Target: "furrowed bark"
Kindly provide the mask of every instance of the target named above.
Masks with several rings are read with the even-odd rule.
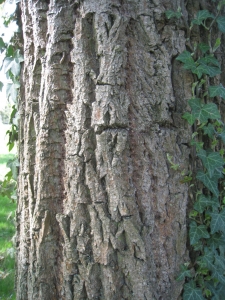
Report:
[[[23,87],[19,104],[20,114],[20,156],[19,197],[17,215],[17,300],[36,299],[66,299],[70,300],[93,299],[111,300],[116,299],[178,299],[183,285],[175,281],[175,277],[186,256],[186,222],[187,184],[179,184],[181,174],[171,169],[167,159],[167,152],[183,170],[189,170],[189,131],[181,117],[190,93],[190,75],[182,70],[174,58],[185,49],[185,32],[166,22],[164,12],[175,4],[171,1],[146,0],[114,1],[105,0],[99,1],[46,1],[22,0],[22,15],[25,59],[22,78]]]

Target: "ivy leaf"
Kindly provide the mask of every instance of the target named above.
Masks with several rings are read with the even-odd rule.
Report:
[[[197,119],[202,123],[206,123],[208,120],[209,119],[218,119],[221,117],[216,104],[212,103],[204,104],[201,103],[201,99],[197,98],[193,98],[188,101],[188,102],[191,108],[192,108],[192,112],[193,116]]]
[[[203,74],[203,70],[202,72],[201,68],[197,68],[199,67],[195,68],[196,69],[192,70],[193,73],[197,75],[197,76],[199,80],[202,76]]]
[[[225,89],[221,83],[219,86],[210,86],[209,89],[209,93],[210,97],[220,96],[221,98],[225,99]]]
[[[214,18],[214,17],[211,13],[210,14],[208,10],[202,10],[198,11],[196,18],[196,19],[193,20],[192,23],[194,24],[201,25],[203,21],[204,21],[208,18]]]
[[[201,213],[203,213],[203,211],[204,211],[206,207],[218,208],[219,207],[219,203],[217,198],[215,197],[212,198],[208,196],[207,198],[206,196],[202,194],[197,198],[199,199],[195,202],[194,207],[195,210]]]
[[[201,101],[201,99],[199,98],[192,98],[188,100],[188,103],[191,108],[192,108],[193,116],[198,119],[201,111],[202,106]]]
[[[225,233],[225,208],[220,212],[209,212],[209,214],[211,217],[211,222],[210,224],[211,232],[213,235],[216,231],[217,232],[221,231]]]
[[[3,66],[4,73],[7,73],[8,71],[12,71],[11,72],[15,77],[19,75],[20,71],[20,63],[24,60],[22,54],[21,56],[20,52],[18,48],[14,53],[13,51],[13,57],[7,57],[4,59]]]
[[[194,280],[191,281],[191,282],[184,284],[184,287],[183,300],[205,300],[205,298],[203,296],[201,289],[196,287]]]
[[[183,114],[182,118],[187,120],[190,125],[193,125],[196,119],[193,115],[187,112]]]
[[[217,198],[219,196],[218,183],[218,178],[212,177],[214,178],[210,178],[208,174],[203,172],[204,171],[199,171],[196,176],[196,178],[202,182]]]
[[[0,80],[0,90],[1,92],[4,85]]]
[[[225,285],[224,285],[220,283],[219,282],[216,286],[214,281],[211,281],[207,282],[206,280],[205,284],[207,288],[211,291],[214,296],[213,295],[212,300],[219,300],[223,299],[223,298],[225,294]]]
[[[218,168],[224,165],[224,161],[223,159],[218,152],[212,152],[207,155],[205,150],[201,149],[198,153],[197,155],[200,157],[203,163],[203,164],[208,171],[210,177],[212,177],[216,168]]]
[[[196,68],[196,65],[192,57],[190,52],[188,51],[184,51],[175,59],[182,62],[183,62],[185,70],[186,69],[190,69],[192,70]]]
[[[188,270],[188,267],[184,265],[181,265],[180,268],[180,272],[177,278],[176,279],[177,281],[181,281],[185,279],[187,277],[192,277],[191,272],[192,271]]]
[[[200,50],[201,50],[204,55],[210,48],[207,44],[202,43],[201,42],[198,46]]]
[[[216,104],[212,103],[207,103],[209,104],[204,104],[202,108],[200,117],[200,121],[203,122],[207,119],[207,120],[210,119],[220,119],[221,117]]]
[[[178,18],[179,19],[182,15],[183,14],[179,11],[176,12],[171,10],[167,10],[165,13],[167,18],[170,19],[173,17]]]
[[[214,132],[215,134],[215,129],[213,125],[210,123],[208,125],[203,127],[204,135],[207,135],[211,138],[213,138]]]
[[[18,90],[16,89],[18,89],[20,85],[19,84],[11,83],[7,83],[6,86],[6,95],[7,99],[11,98],[11,100],[15,103],[17,99]]]
[[[207,227],[205,225],[201,225],[197,226],[196,222],[193,221],[192,223],[191,221],[189,233],[190,237],[190,244],[193,245],[197,243],[201,238],[206,238],[206,239],[210,237],[209,232],[208,234]]]
[[[221,71],[219,67],[220,66],[218,61],[215,57],[211,55],[208,55],[204,57],[199,59],[198,60],[196,63],[199,64],[196,68],[197,69],[192,69],[192,72],[198,75],[199,80],[203,74],[207,74],[211,77],[213,77],[221,73]]]
[[[24,61],[24,57],[23,56],[20,52],[20,49],[17,49],[14,54],[14,57],[17,63],[20,63]]]
[[[194,71],[193,69],[193,73],[195,73],[198,77],[200,79],[202,75],[202,74],[206,74],[210,76],[208,77],[213,77],[221,73],[221,72],[220,68],[217,67],[204,64],[200,64]]]
[[[209,270],[213,271],[215,270],[214,259],[214,253],[211,249],[210,251],[207,247],[205,247],[204,252],[205,252],[203,256],[200,257],[201,262],[205,263],[207,266]]]
[[[223,172],[223,167],[219,167],[221,168],[216,168],[214,172],[213,178],[216,180],[220,179],[224,177]]]
[[[222,261],[220,261],[220,265],[218,267],[217,263],[217,259],[222,259],[218,256],[217,251],[215,252],[212,251],[207,248],[205,248],[205,252],[204,256],[201,257],[201,261],[206,263],[208,268],[212,271],[212,277],[217,279],[217,280],[223,284],[225,284],[225,276],[223,275],[224,271],[224,268],[221,268],[221,265]]]
[[[208,55],[204,57],[197,60],[199,61],[196,61],[200,64],[205,65],[211,64],[215,66],[219,66],[218,67],[220,66],[219,62],[215,57],[211,55]]]
[[[212,277],[217,279],[220,283],[225,284],[225,276],[223,274],[224,270],[222,269],[221,271],[221,268],[215,268],[212,274]]]
[[[215,264],[218,268],[222,268],[224,271],[222,272],[223,274],[225,270],[225,259],[222,252],[219,256],[218,251],[213,252],[215,253]]]
[[[202,161],[204,164],[206,161],[206,159],[207,155],[205,150],[201,149],[197,154],[198,156]]]
[[[225,33],[225,17],[223,16],[221,16],[217,18],[216,21],[218,25],[219,30],[224,33]]]
[[[10,70],[15,77],[19,75],[20,73],[20,64],[15,58],[7,57],[6,57],[4,61],[3,66],[4,73],[6,73]]]
[[[207,245],[213,250],[211,251],[215,251],[219,246],[224,246],[225,244],[225,238],[222,234],[218,233],[216,233],[211,235],[210,239],[207,240]]]
[[[224,297],[225,293],[225,285],[224,285],[220,283],[219,283],[216,288],[216,296],[217,294],[219,298],[217,298],[219,300],[223,299],[221,298]],[[216,298],[214,298],[213,296],[212,300],[216,300]]]

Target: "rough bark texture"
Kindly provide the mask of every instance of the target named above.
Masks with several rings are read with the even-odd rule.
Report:
[[[175,281],[175,276],[186,256],[186,223],[187,185],[179,183],[181,173],[171,170],[166,157],[167,153],[185,170],[189,169],[188,127],[181,117],[186,107],[186,101],[190,96],[190,74],[182,69],[181,65],[174,58],[185,49],[185,29],[178,29],[174,23],[165,21],[165,9],[176,9],[181,6],[187,19],[188,14],[183,0],[86,0],[82,1],[50,0],[21,0],[25,60],[22,78],[23,87],[19,104],[20,114],[20,156],[19,197],[17,213],[17,300],[51,300],[56,299],[77,300],[96,299],[109,300],[120,299],[145,300],[160,299],[165,300],[178,299],[183,285]]]

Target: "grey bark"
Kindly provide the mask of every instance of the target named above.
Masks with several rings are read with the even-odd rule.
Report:
[[[181,263],[187,259],[186,240],[186,210],[188,186],[180,183],[180,173],[171,169],[166,157],[167,153],[173,157],[173,161],[180,164],[182,170],[189,170],[189,142],[190,129],[181,117],[186,107],[186,101],[190,96],[191,77],[174,58],[185,49],[185,29],[180,29],[172,22],[166,22],[164,13],[166,9],[175,9],[180,5],[187,16],[184,0],[133,0],[125,1],[121,0],[47,1],[21,0],[25,62],[23,69],[21,99],[19,104],[20,116],[20,152],[19,196],[17,214],[17,300],[36,299],[44,300],[63,299],[69,300],[100,299],[104,300],[123,299],[144,300],[161,299],[166,300],[179,299],[183,284],[174,281]]]

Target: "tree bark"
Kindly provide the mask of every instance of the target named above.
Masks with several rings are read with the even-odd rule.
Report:
[[[185,121],[181,118],[191,94],[191,76],[174,58],[185,49],[185,29],[180,29],[172,22],[165,21],[165,9],[176,9],[180,5],[187,19],[188,14],[183,0],[128,0],[93,0],[75,1],[51,0],[21,0],[25,62],[23,67],[21,97],[19,104],[20,120],[19,154],[20,160],[17,219],[17,300],[35,299],[46,300],[61,299],[72,300],[99,299],[106,300],[123,299],[144,300],[161,299],[166,300],[179,299],[183,284],[175,281],[180,265],[187,258],[186,239],[186,209],[189,186],[180,183],[180,173],[171,169],[167,159],[167,154],[187,172],[190,168],[189,161],[190,150],[188,144],[191,132]]]

